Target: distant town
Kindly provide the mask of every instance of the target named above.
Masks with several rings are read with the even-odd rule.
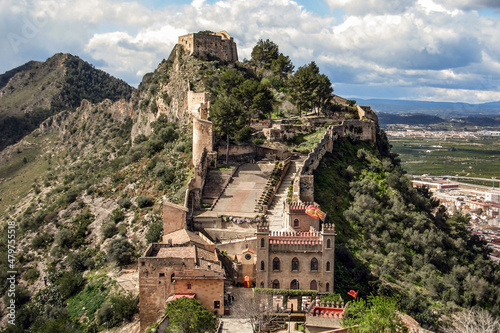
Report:
[[[415,137],[436,138],[440,138],[444,139],[449,138],[468,138],[493,137],[500,137],[500,131],[484,130],[442,130],[444,131],[434,130],[418,129],[414,126],[410,125],[388,125],[386,132],[389,137]]]
[[[452,180],[447,177],[413,176],[412,182],[414,187],[418,187],[427,186],[433,193],[434,198],[440,201],[440,204],[447,208],[449,215],[453,215],[459,212],[470,216],[472,233],[478,235],[486,240],[493,251],[490,256],[496,261],[500,263],[500,219],[499,215],[500,209],[500,189],[492,186],[473,185]]]

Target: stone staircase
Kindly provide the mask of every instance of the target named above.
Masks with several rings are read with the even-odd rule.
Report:
[[[209,169],[207,175],[204,188],[203,190],[202,205],[207,208],[212,206],[219,197],[222,192],[223,192],[228,181],[232,175],[233,170],[223,170]]]
[[[267,220],[269,224],[269,229],[272,231],[277,231],[281,230],[285,228],[283,216],[284,212],[284,205],[286,201],[289,186],[292,185],[294,179],[297,173],[302,166],[302,161],[291,161],[290,166],[287,173],[283,179],[281,184],[267,213]]]

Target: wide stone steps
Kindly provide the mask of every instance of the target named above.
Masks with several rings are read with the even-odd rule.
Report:
[[[293,184],[297,171],[297,162],[291,160],[290,164],[291,163],[286,175],[285,175],[279,188],[267,213],[267,219],[269,224],[270,230],[274,231],[278,231],[285,228],[283,215],[284,211],[284,207],[288,193],[289,186]]]
[[[231,178],[232,170],[218,170],[212,169],[208,171],[203,191],[202,204],[206,205],[211,206],[224,190],[224,187],[229,179]]]

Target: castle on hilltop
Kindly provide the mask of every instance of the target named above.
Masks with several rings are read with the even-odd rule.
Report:
[[[192,122],[193,132],[192,157],[195,172],[186,186],[183,205],[163,202],[163,238],[160,244],[151,244],[139,259],[139,286],[141,333],[161,318],[169,301],[179,297],[196,298],[205,307],[218,316],[229,314],[232,286],[280,289],[303,289],[315,294],[334,292],[335,225],[324,216],[314,215],[310,210],[321,210],[314,197],[314,173],[326,153],[334,153],[336,140],[344,138],[376,142],[377,117],[370,107],[352,106],[348,117],[340,112],[331,117],[310,115],[295,123],[285,119],[252,119],[249,125],[257,138],[271,142],[290,140],[299,135],[306,135],[321,127],[324,133],[314,148],[301,154],[282,147],[258,145],[253,143],[232,145],[226,148],[215,143],[210,112],[210,93],[186,85],[182,118]],[[176,61],[186,54],[202,60],[218,59],[228,63],[238,62],[236,43],[226,31],[216,33],[208,32],[191,33],[180,37],[168,60]],[[308,312],[310,317],[319,322],[318,327],[337,327],[344,306],[329,308],[311,304],[301,304],[303,297],[292,296],[296,303],[282,299],[272,306],[287,309]],[[332,96],[337,104],[347,107],[348,101],[338,96]],[[227,154],[231,168],[223,164]]]
[[[181,36],[178,38],[178,42],[188,54],[202,59],[209,60],[214,57],[227,62],[233,63],[238,61],[238,57],[236,44],[231,36],[225,31],[221,31],[216,33],[206,32],[193,33]]]

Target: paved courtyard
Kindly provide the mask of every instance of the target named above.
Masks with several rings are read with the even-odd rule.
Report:
[[[233,177],[232,181],[227,187],[214,208],[213,212],[226,215],[242,213],[253,213],[259,198],[263,192],[269,177],[274,167],[274,163],[268,163],[264,164],[245,164],[241,165]]]

